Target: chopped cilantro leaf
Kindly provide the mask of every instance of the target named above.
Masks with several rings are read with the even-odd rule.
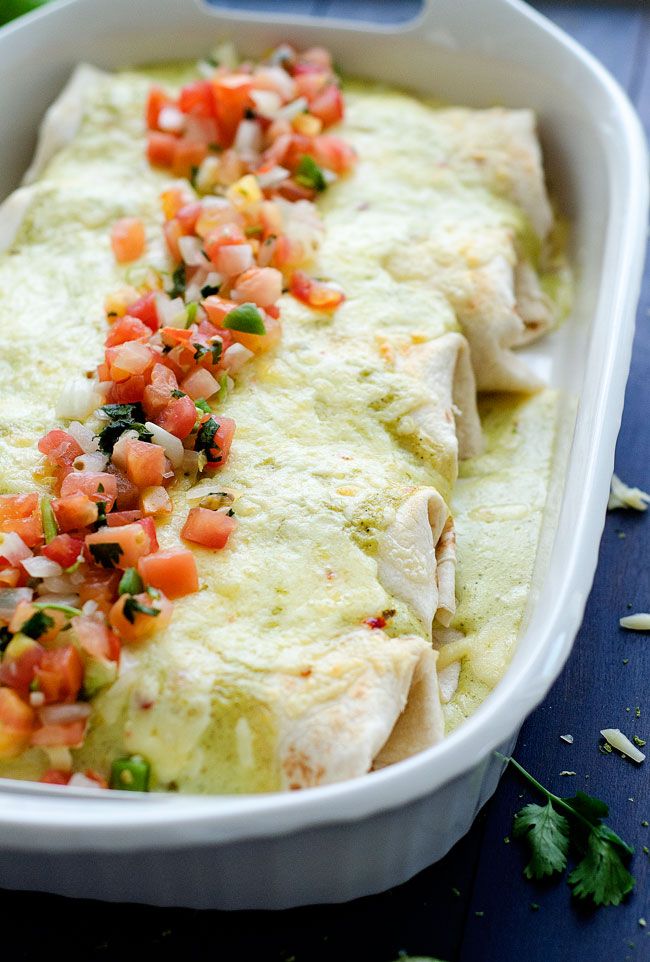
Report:
[[[126,569],[118,585],[118,591],[119,595],[128,594],[132,595],[137,594],[143,591],[143,582],[136,568],[133,567]]]
[[[569,843],[569,824],[566,818],[554,810],[552,803],[549,800],[545,806],[530,804],[521,809],[514,818],[514,835],[519,838],[526,837],[530,845],[531,859],[524,869],[524,873],[528,879],[539,879],[557,872],[561,872],[566,868]]]
[[[125,431],[130,430],[136,431],[140,440],[149,442],[153,436],[143,423],[124,419],[113,421],[108,425],[97,435],[99,448],[104,453],[109,455],[112,454],[114,446]]]
[[[130,403],[128,404],[106,404],[100,409],[112,420],[120,420],[124,419],[138,421],[144,421],[144,413],[140,403]]]
[[[126,619],[133,625],[136,613],[139,613],[154,617],[160,615],[160,610],[143,604],[137,600],[135,596],[129,596],[124,603],[123,613]]]
[[[220,285],[210,285],[208,284],[201,288],[201,297],[206,298],[209,296],[218,294],[220,290]]]
[[[4,626],[0,626],[0,653],[3,652],[11,640],[13,636],[8,627],[3,625]]]
[[[206,355],[209,353],[209,348],[203,345],[196,343],[191,344],[195,348],[195,352],[193,356],[194,360],[199,361]]]
[[[322,169],[310,155],[303,155],[299,162],[295,176],[296,182],[303,186],[320,192],[326,189],[327,183]]]
[[[200,398],[195,400],[195,406],[200,412],[211,414],[212,410],[208,402],[204,398]]]
[[[174,398],[181,398],[187,396],[186,393],[178,389],[174,389],[173,391],[172,389],[171,396]]]
[[[211,347],[212,359],[213,364],[218,364],[222,354],[223,348],[223,341],[219,338],[213,342]]]
[[[246,226],[244,232],[247,237],[256,236],[260,236],[263,232],[263,227],[259,225]]]
[[[223,327],[245,333],[261,335],[266,334],[266,329],[262,315],[256,305],[252,303],[243,303],[230,311],[225,317],[223,321]]]
[[[185,294],[186,286],[186,272],[185,265],[181,264],[172,274],[172,279],[173,285],[171,289],[168,293],[171,298],[181,297]]]
[[[88,545],[89,550],[95,562],[102,567],[110,569],[116,567],[120,557],[123,553],[122,547],[117,543],[104,542],[106,543],[92,544]]]
[[[39,638],[55,624],[54,619],[40,610],[37,610],[31,617],[24,622],[20,629],[22,633],[35,640]]]
[[[208,418],[201,426],[198,432],[195,443],[195,451],[199,452],[202,451],[208,456],[209,461],[214,459],[210,455],[215,449],[219,450],[215,440],[215,436],[220,426],[214,418]]]
[[[592,828],[587,838],[587,853],[570,874],[568,880],[573,889],[573,894],[580,898],[590,897],[596,905],[618,905],[627,894],[634,888],[635,880],[624,865],[621,855],[611,837],[610,830],[604,825]],[[625,846],[624,853],[629,854],[629,847]]]

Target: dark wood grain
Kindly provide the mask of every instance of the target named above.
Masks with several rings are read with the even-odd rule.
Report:
[[[617,618],[630,609],[647,611],[650,600],[648,517],[618,513],[607,518],[596,578],[577,643],[566,668],[546,700],[524,725],[516,753],[521,762],[558,793],[569,794],[580,788],[604,798],[611,807],[613,826],[638,849],[633,864],[638,889],[623,907],[591,912],[573,903],[566,884],[532,885],[523,879],[524,856],[518,844],[503,842],[510,832],[513,813],[532,797],[515,776],[507,772],[495,796],[466,835],[445,859],[398,889],[344,906],[309,908],[280,913],[219,913],[72,902],[48,896],[2,892],[3,920],[30,917],[38,921],[26,932],[24,926],[3,926],[4,957],[34,960],[63,942],[69,960],[131,959],[155,953],[157,959],[253,959],[257,962],[389,962],[401,951],[459,962],[638,962],[650,959],[649,857],[641,849],[650,845],[650,830],[640,824],[650,817],[650,770],[598,752],[598,731],[604,727],[617,727],[650,740],[650,643],[647,636],[620,631]],[[629,91],[650,131],[650,13],[647,5],[545,3],[536,5],[599,57]],[[650,490],[650,443],[648,395],[650,380],[650,263],[646,266],[631,372],[616,459],[618,473],[628,481]],[[418,0],[218,0],[229,7],[280,9],[394,22],[415,15]],[[559,740],[564,733],[574,734],[573,746]],[[639,917],[649,919],[646,930],[638,924]],[[576,771],[576,776],[560,776],[562,770]]]

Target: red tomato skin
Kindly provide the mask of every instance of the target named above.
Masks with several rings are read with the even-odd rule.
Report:
[[[198,141],[187,138],[181,138],[176,141],[172,166],[172,172],[175,176],[182,177],[190,177],[193,166],[198,168],[209,152],[206,144]]]
[[[137,318],[143,322],[154,334],[160,326],[157,313],[155,299],[155,291],[144,295],[127,307],[127,314],[131,317]]]
[[[237,525],[236,519],[226,514],[199,507],[191,508],[186,521],[180,536],[189,541],[214,549],[220,549],[224,547]]]
[[[320,119],[325,128],[341,121],[344,116],[344,102],[342,94],[340,90],[336,84],[328,84],[310,103],[309,112]]]
[[[52,505],[60,532],[65,532],[83,529],[97,521],[98,513],[97,503],[93,501],[84,493],[52,500]]]
[[[83,743],[87,721],[79,720],[67,724],[49,725],[40,726],[33,731],[30,741],[30,745],[50,747],[64,746],[71,747],[80,747]]]
[[[22,700],[20,696],[10,688],[0,688],[0,759],[16,757],[28,745],[34,724],[34,713],[32,708]]]
[[[149,162],[154,166],[169,168],[173,165],[175,155],[177,138],[171,134],[154,131],[149,133],[147,140],[147,146],[146,151]]]
[[[117,320],[111,328],[105,342],[105,347],[112,347],[117,346],[128,341],[144,338],[148,338],[151,334],[150,328],[139,319],[128,315],[125,315]]]
[[[72,567],[83,552],[84,542],[77,538],[73,537],[66,533],[56,535],[51,542],[43,547],[42,554],[59,564],[64,568]]]
[[[197,411],[194,403],[188,395],[180,398],[172,398],[165,408],[157,415],[156,422],[160,427],[182,440],[190,434],[196,421]]]
[[[250,95],[252,84],[251,78],[244,74],[231,74],[225,77],[216,77],[212,82],[216,117],[219,127],[222,147],[231,147],[238,126],[244,115],[246,108],[252,106]]]
[[[173,102],[163,89],[157,86],[152,86],[149,92],[146,105],[146,117],[147,127],[151,130],[156,130],[158,126],[159,115],[163,107],[172,105]]]
[[[146,236],[144,226],[140,219],[132,217],[127,217],[116,221],[111,230],[111,244],[114,255],[118,263],[128,263],[137,259],[143,255],[146,247]]]
[[[125,510],[127,511],[112,512],[108,514],[106,519],[108,527],[116,527],[135,522],[141,520],[141,510]]]
[[[148,517],[139,520],[137,523],[141,525],[149,537],[150,545],[150,554],[159,550],[159,544],[157,538],[155,522],[152,518]]]
[[[6,495],[0,496],[0,531],[4,533],[15,533],[19,535],[28,547],[33,548],[44,540],[40,507],[40,499],[37,493],[17,495]]]
[[[184,86],[181,90],[178,101],[179,108],[183,113],[205,118],[213,118],[215,110],[215,104],[211,82],[207,80],[205,81],[196,81]]]
[[[134,440],[128,443],[126,453],[126,472],[129,479],[140,488],[162,485],[165,468],[165,454],[161,447],[147,442]]]
[[[34,676],[36,670],[41,663],[46,651],[38,642],[34,642],[28,649],[15,659],[4,658],[0,666],[0,684],[27,693]]]
[[[64,431],[59,429],[54,429],[41,438],[38,443],[38,450],[43,454],[54,464],[61,466],[70,466],[76,458],[83,454],[83,450],[77,442],[71,435]]]
[[[121,646],[119,639],[107,626],[98,622],[91,618],[81,616],[74,619],[74,629],[82,649],[94,659],[99,660],[119,661]]]
[[[67,785],[72,777],[72,773],[54,769],[48,769],[41,777],[39,780],[40,783],[58,785]]]
[[[117,484],[115,476],[106,472],[72,471],[64,480],[61,486],[61,498],[85,493],[92,501],[98,502],[103,501],[106,505],[106,510],[111,511],[117,495]]]

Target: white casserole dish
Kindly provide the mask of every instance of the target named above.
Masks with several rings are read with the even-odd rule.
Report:
[[[492,749],[508,751],[524,718],[544,696],[564,664],[578,628],[595,569],[626,383],[645,242],[648,199],[646,147],[640,125],[624,94],[604,69],[562,32],[517,0],[473,0],[471,12],[456,0],[429,0],[419,19],[399,28],[218,10],[192,0],[61,0],[0,31],[0,115],[2,119],[0,197],[15,187],[28,163],[39,121],[76,63],[83,60],[105,67],[202,55],[215,39],[230,35],[243,52],[254,54],[285,38],[302,47],[317,43],[330,47],[344,71],[409,87],[464,105],[532,106],[539,114],[549,180],[573,226],[573,259],[577,274],[576,304],[570,322],[527,354],[542,377],[580,399],[568,461],[558,458],[553,485],[562,492],[561,509],[547,518],[546,550],[540,553],[527,624],[505,678],[471,719],[440,745],[393,767],[345,783],[288,794],[218,797],[105,793],[0,780],[0,887],[36,889],[74,896],[196,907],[271,908],[351,899],[397,885],[445,854],[464,832],[495,787],[502,768]]]

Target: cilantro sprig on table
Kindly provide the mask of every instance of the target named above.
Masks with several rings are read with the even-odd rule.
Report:
[[[523,807],[514,817],[514,835],[528,842],[531,858],[524,870],[525,877],[538,880],[566,870],[570,848],[576,852],[577,862],[567,878],[574,896],[583,899],[590,898],[597,906],[618,905],[634,887],[636,881],[625,866],[635,851],[602,821],[609,816],[608,806],[600,800],[579,791],[571,798],[562,798],[549,791],[518,763],[513,757],[506,759],[522,776],[546,798],[546,804],[540,805],[532,803]]]

